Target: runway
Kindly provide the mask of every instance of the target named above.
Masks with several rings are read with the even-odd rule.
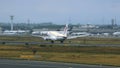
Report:
[[[105,66],[97,65],[90,65],[78,64],[66,63],[62,63],[52,62],[40,61],[36,61],[22,60],[14,60],[0,59],[0,68],[118,68],[116,67]]]
[[[73,46],[103,46],[101,47],[107,46],[105,47],[110,46],[120,47],[120,45],[118,44],[91,44],[93,45],[89,44],[85,44],[71,43],[57,43],[43,42],[28,42],[14,41],[0,41],[0,44],[15,45],[19,45],[17,44],[22,45],[34,45],[32,44],[37,45],[35,44],[40,45],[58,45],[62,46],[66,45]]]

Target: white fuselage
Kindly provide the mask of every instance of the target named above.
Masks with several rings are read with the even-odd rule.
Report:
[[[58,32],[59,31],[48,31],[47,34],[49,36],[44,37],[45,40],[65,40],[65,39],[67,36],[63,34]]]

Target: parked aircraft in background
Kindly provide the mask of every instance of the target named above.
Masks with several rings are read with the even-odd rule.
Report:
[[[21,30],[7,30],[3,32],[3,35],[13,35],[24,34],[28,32],[29,31]]]
[[[85,32],[74,32],[76,33],[71,33],[67,38],[67,39],[71,39],[81,37],[85,37],[91,35],[89,33]]]
[[[114,32],[113,35],[116,36],[120,36],[120,32]]]

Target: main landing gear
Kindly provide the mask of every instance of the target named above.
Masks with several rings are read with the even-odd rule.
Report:
[[[51,39],[51,43],[54,43],[53,39],[52,41]],[[64,41],[60,41],[60,43],[64,43]]]

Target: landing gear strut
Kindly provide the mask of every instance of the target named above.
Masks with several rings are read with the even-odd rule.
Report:
[[[51,41],[51,43],[54,43],[54,41]]]
[[[65,41],[60,41],[60,43],[63,43]]]

